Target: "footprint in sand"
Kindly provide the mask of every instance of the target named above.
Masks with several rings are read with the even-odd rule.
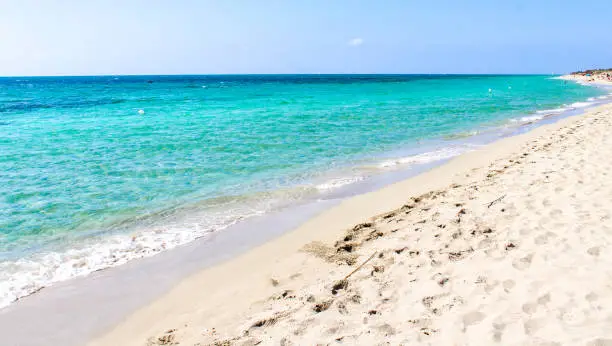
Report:
[[[505,292],[510,292],[515,285],[515,281],[513,280],[505,280],[502,285],[503,285]]]
[[[513,261],[512,266],[517,269],[520,270],[524,270],[530,267],[531,265],[534,254],[533,253],[521,258]]]
[[[559,209],[555,209],[551,211],[549,215],[551,218],[555,219],[562,215],[564,213]]]
[[[464,331],[467,327],[480,323],[487,316],[481,312],[477,311],[473,311],[464,315],[462,320],[464,325]]]
[[[549,303],[551,299],[550,294],[548,293],[544,295],[543,295],[537,299],[538,304],[543,305],[545,305]]]
[[[537,310],[538,305],[535,303],[526,303],[522,305],[522,311],[525,313],[530,315],[535,313]]]
[[[538,236],[534,239],[534,243],[537,245],[543,245],[548,243],[548,237],[545,233],[544,235],[540,235]]]
[[[493,337],[494,341],[499,342],[501,341],[504,329],[505,329],[506,325],[502,323],[494,323],[492,324],[493,328]]]
[[[544,319],[530,319],[525,322],[523,326],[525,332],[528,336],[532,335],[539,329],[546,324]]]
[[[597,294],[593,292],[589,292],[585,297],[585,301],[586,300],[591,303],[594,302],[599,298]]]
[[[600,248],[598,247],[592,247],[587,250],[587,252],[588,254],[595,257],[598,257],[600,253]]]

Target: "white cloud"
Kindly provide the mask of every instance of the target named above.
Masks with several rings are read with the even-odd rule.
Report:
[[[361,38],[354,38],[348,41],[348,45],[353,46],[359,46],[363,44],[364,42],[365,41]]]

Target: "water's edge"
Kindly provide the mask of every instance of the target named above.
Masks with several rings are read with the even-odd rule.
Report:
[[[556,109],[539,111],[533,114],[514,119],[513,122],[488,129],[479,133],[471,133],[462,138],[454,138],[446,140],[433,140],[425,142],[415,150],[391,153],[388,159],[382,161],[375,167],[365,167],[356,175],[337,178],[322,182],[316,186],[318,193],[314,198],[303,198],[284,205],[280,205],[264,214],[255,214],[245,219],[229,224],[227,228],[210,233],[194,233],[187,239],[182,239],[171,245],[180,247],[197,240],[208,241],[216,238],[220,234],[240,227],[248,228],[251,223],[255,224],[276,214],[299,216],[301,209],[310,210],[317,209],[317,206],[336,201],[352,196],[376,190],[393,183],[408,178],[461,154],[505,137],[512,136],[581,112],[591,107],[612,101],[612,94],[605,97],[594,98]],[[141,253],[134,253],[115,262],[109,263],[103,262],[96,266],[86,268],[75,275],[52,278],[47,282],[41,282],[36,286],[27,287],[15,297],[20,299],[52,284],[88,275],[109,268],[122,266],[133,261],[168,252],[163,242],[156,248],[143,247]],[[258,237],[257,232],[244,233],[244,237]],[[125,250],[119,247],[119,251],[132,251],[129,241]],[[79,263],[65,262],[60,264],[69,267]],[[64,260],[55,257],[48,260]],[[90,248],[85,248],[81,250],[89,252]],[[27,277],[20,280],[28,280]],[[77,255],[75,261],[79,260]]]

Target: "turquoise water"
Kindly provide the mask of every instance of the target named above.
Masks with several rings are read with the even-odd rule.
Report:
[[[386,162],[410,164],[457,154],[452,139],[495,127],[511,126],[555,113],[557,109],[603,95],[601,90],[543,76],[195,76],[0,78],[0,306],[40,286],[158,252],[229,225],[250,216],[262,214],[300,200],[317,197],[338,186],[361,180],[387,168]],[[402,150],[410,150],[417,159],[392,156]],[[439,143],[435,153],[427,152],[425,143]],[[438,146],[446,142],[450,151]]]

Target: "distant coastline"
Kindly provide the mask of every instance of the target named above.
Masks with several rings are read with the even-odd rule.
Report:
[[[560,77],[561,79],[577,81],[577,82],[599,84],[612,86],[612,68],[610,69],[596,69],[574,72]]]

